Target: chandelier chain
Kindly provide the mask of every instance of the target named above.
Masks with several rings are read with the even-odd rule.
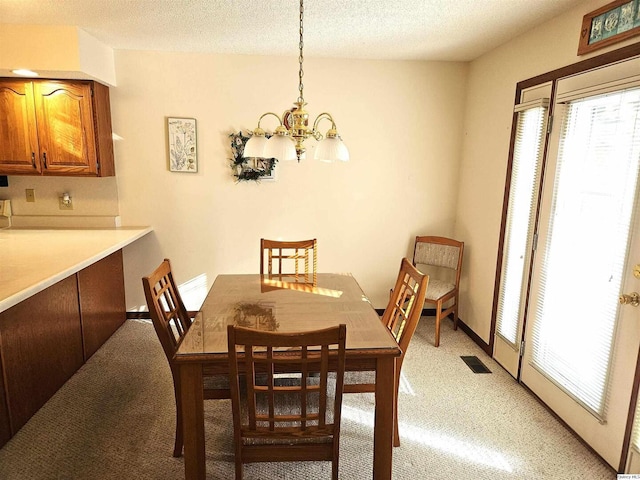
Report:
[[[303,52],[303,34],[304,30],[303,27],[303,23],[304,11],[303,0],[300,0],[300,24],[299,33],[300,35],[299,46],[299,95],[298,102],[304,103],[303,88],[303,77],[304,73],[303,68],[303,63],[304,59]]]

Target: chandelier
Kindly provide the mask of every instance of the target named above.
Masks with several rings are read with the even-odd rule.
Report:
[[[304,141],[310,136],[320,143],[315,150],[314,159],[328,162],[349,160],[349,153],[337,131],[336,125],[332,116],[326,111],[317,116],[311,127],[309,127],[309,113],[304,109],[305,103],[303,93],[303,21],[304,11],[303,0],[300,0],[299,23],[299,95],[294,107],[286,111],[280,116],[272,112],[267,112],[260,116],[257,127],[248,141],[244,149],[243,157],[275,158],[279,160],[292,160],[297,158],[298,163],[305,153]],[[267,116],[273,116],[277,118],[279,123],[272,135],[268,139],[265,131],[260,126],[262,119]],[[318,131],[318,125],[323,120],[331,121],[331,127],[324,136]]]

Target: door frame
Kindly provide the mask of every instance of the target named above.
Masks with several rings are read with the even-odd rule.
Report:
[[[554,116],[553,106],[556,92],[557,81],[564,77],[574,75],[621,61],[640,56],[640,43],[635,43],[552,71],[518,82],[516,86],[514,106],[520,101],[522,91],[551,81],[552,86],[549,115]],[[505,242],[507,222],[508,204],[511,182],[516,135],[517,119],[517,113],[513,114],[504,192],[502,214],[498,246],[498,251],[495,274],[493,302],[488,349],[492,357],[494,352],[497,317],[500,288],[501,284],[502,258]],[[639,352],[636,365],[632,394],[632,400],[627,421],[619,471],[623,471],[630,446],[631,432],[633,424],[633,418],[640,388],[640,352]],[[542,163],[541,181],[536,209],[535,228],[537,233],[540,209],[540,199],[542,194],[549,141],[549,135],[546,135]],[[531,255],[524,312],[522,322],[520,342],[524,340],[524,335],[526,330],[533,262],[536,254]],[[521,355],[516,381],[520,382],[522,359]]]

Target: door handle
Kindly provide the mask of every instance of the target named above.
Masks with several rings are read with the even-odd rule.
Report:
[[[637,292],[633,292],[629,294],[621,294],[619,297],[619,303],[624,305],[626,304],[630,304],[631,306],[638,307],[640,304],[640,294],[636,293]]]

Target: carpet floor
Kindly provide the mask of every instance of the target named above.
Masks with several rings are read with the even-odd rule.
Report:
[[[440,348],[433,348],[434,320],[425,316],[419,324],[404,362],[399,405],[401,446],[394,449],[393,479],[424,479],[489,480],[514,479],[616,479],[614,471],[586,447],[461,331],[453,331],[450,322],[443,324]],[[172,458],[175,412],[171,374],[152,326],[148,321],[128,320],[112,337],[0,451],[0,480],[184,479],[183,458]],[[372,435],[374,404],[373,394],[351,394],[344,397],[339,478],[355,480],[372,478]],[[208,479],[232,479],[234,474],[231,409],[229,400],[205,401],[206,457]],[[249,464],[245,468],[245,480],[330,479],[332,466],[327,462]],[[491,370],[491,374],[475,374],[459,356],[476,356]]]

